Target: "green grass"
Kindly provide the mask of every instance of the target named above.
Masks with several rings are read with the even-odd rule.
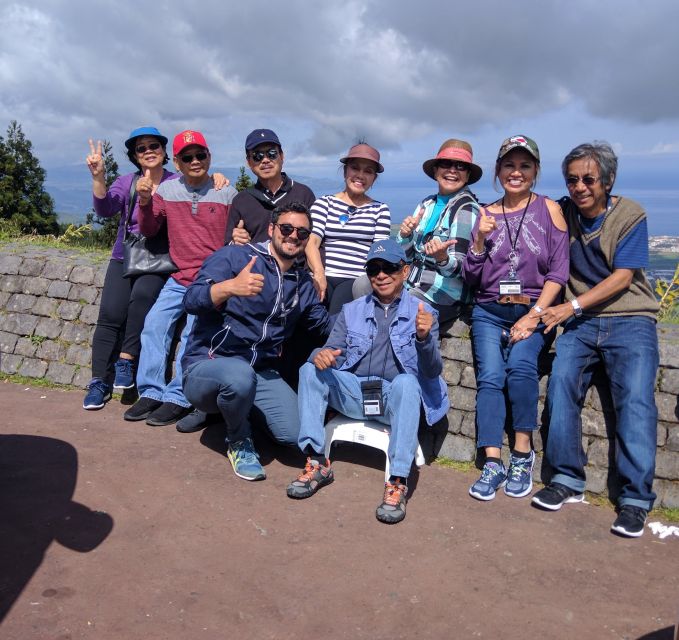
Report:
[[[459,461],[446,457],[439,457],[434,460],[433,464],[441,467],[453,469],[459,471],[466,472],[475,471],[476,469],[474,461]]]
[[[0,380],[5,383],[11,383],[19,385],[43,388],[48,388],[64,390],[80,390],[81,388],[75,385],[70,385],[55,383],[43,378],[36,378],[24,376],[17,374],[0,374]]]

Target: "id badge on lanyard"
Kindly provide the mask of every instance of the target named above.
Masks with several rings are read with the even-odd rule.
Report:
[[[518,265],[518,257],[514,250],[511,250],[509,256],[509,263],[510,263],[508,275],[507,277],[499,282],[499,295],[523,295],[523,287],[522,282],[518,277],[516,273],[516,268]]]

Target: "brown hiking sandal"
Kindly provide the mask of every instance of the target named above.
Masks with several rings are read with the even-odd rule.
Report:
[[[408,489],[406,485],[400,483],[398,478],[396,482],[386,482],[385,485],[384,495],[382,504],[377,507],[376,514],[377,519],[388,524],[395,524],[403,520],[406,514],[406,497]]]
[[[307,498],[311,496],[318,490],[325,485],[332,483],[334,479],[334,475],[328,459],[325,465],[321,465],[318,461],[307,458],[306,464],[303,473],[287,487],[286,493],[290,498],[301,499]]]

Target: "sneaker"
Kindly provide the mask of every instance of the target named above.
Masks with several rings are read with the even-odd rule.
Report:
[[[255,449],[251,438],[247,438],[229,445],[227,456],[231,464],[236,475],[241,478],[252,481],[266,479],[266,474],[262,466],[259,461],[259,457]]]
[[[405,517],[406,513],[406,498],[408,489],[406,485],[401,483],[397,481],[393,482],[389,481],[385,483],[383,502],[376,508],[376,516],[378,520],[387,524],[395,524],[402,521]]]
[[[124,390],[134,387],[135,364],[133,360],[119,358],[114,366],[115,370],[115,377],[113,385],[114,390]]]
[[[87,386],[88,391],[83,402],[83,409],[88,410],[97,410],[103,408],[106,402],[111,399],[111,389],[110,385],[100,378],[93,378]]]
[[[618,515],[611,528],[612,531],[626,537],[638,537],[642,536],[648,512],[645,509],[631,505],[624,505],[620,507]]]
[[[328,460],[325,465],[321,465],[318,461],[307,458],[306,464],[303,473],[294,481],[288,485],[286,492],[290,498],[301,499],[307,498],[311,496],[322,487],[334,481],[334,475]]]
[[[163,404],[162,402],[154,399],[142,396],[123,415],[124,420],[129,421],[141,421],[147,419],[152,412]]]
[[[184,417],[177,421],[176,426],[177,431],[181,433],[193,433],[204,429],[207,425],[208,416],[205,412],[195,409],[193,411]]]
[[[496,490],[504,486],[507,480],[507,474],[504,465],[493,462],[485,462],[480,478],[469,488],[469,495],[477,499],[484,501],[492,500],[495,496]]]
[[[179,420],[192,412],[192,407],[184,407],[175,403],[169,402],[163,402],[160,406],[153,410],[147,417],[146,424],[150,426],[164,426],[173,424]]]
[[[504,493],[510,497],[519,498],[526,496],[532,491],[533,484],[532,479],[532,473],[535,461],[535,453],[531,450],[529,458],[522,458],[510,453],[509,468],[507,474],[507,481],[504,488]]]
[[[584,495],[558,482],[552,482],[536,493],[532,499],[532,504],[547,510],[555,511],[560,509],[564,503],[572,503],[583,502]]]

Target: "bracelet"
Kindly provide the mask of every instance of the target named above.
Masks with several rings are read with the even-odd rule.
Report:
[[[542,314],[544,310],[543,309],[543,308],[536,304],[531,308],[538,314]]]
[[[437,266],[442,267],[447,266],[449,263],[449,257],[447,256],[444,260],[438,261],[436,263]]]
[[[477,253],[474,249],[472,245],[470,248],[470,250],[471,254],[477,257],[480,257],[486,254],[487,250],[486,252],[485,246],[483,250],[484,251]]]

